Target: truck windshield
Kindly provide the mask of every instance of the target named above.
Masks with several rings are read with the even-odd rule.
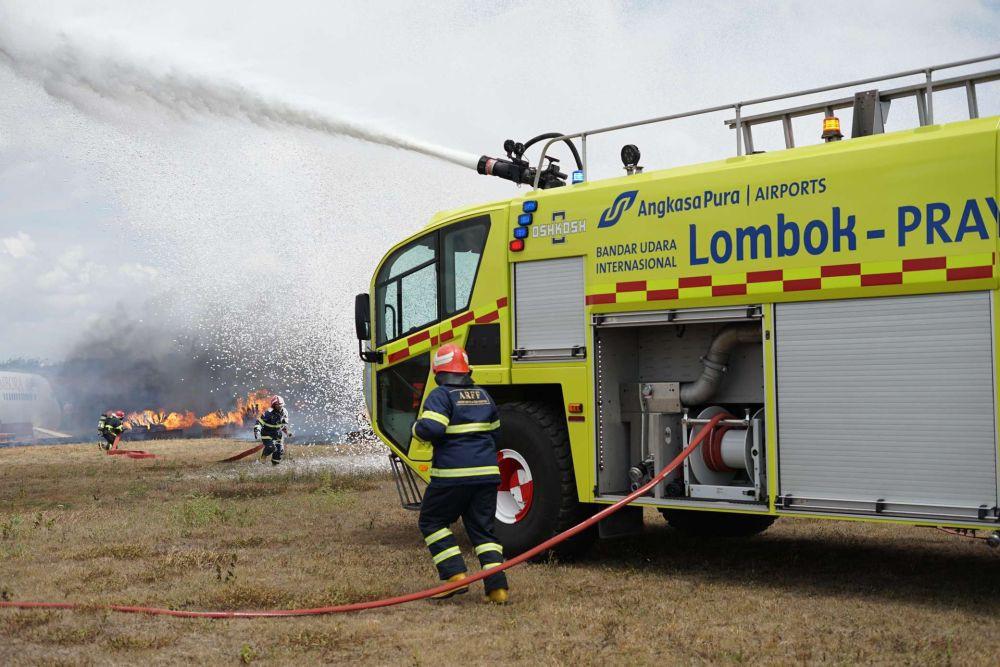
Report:
[[[377,276],[375,290],[376,345],[381,345],[419,330],[441,319],[452,315],[468,307],[489,227],[489,216],[480,216],[428,234],[399,249],[384,263]]]

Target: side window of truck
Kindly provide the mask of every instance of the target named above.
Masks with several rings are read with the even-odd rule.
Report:
[[[377,298],[379,306],[378,323],[379,343],[398,337],[398,320],[397,316],[399,307],[398,292],[398,282],[392,282],[377,289]]]
[[[432,264],[410,273],[401,279],[400,283],[402,295],[401,304],[401,312],[402,326],[400,334],[405,335],[420,329],[438,319],[437,296],[437,275],[436,266]]]
[[[411,330],[437,320],[437,233],[432,233],[397,251],[383,266],[379,272],[375,287],[376,299],[377,345],[398,338]]]
[[[376,344],[381,345],[407,335],[468,308],[489,229],[489,217],[485,215],[456,223],[420,238],[395,252],[383,265],[378,274],[375,285],[375,300]]]
[[[468,307],[489,228],[489,218],[484,216],[458,225],[454,228],[443,232],[442,247],[442,285],[444,316],[452,315]]]

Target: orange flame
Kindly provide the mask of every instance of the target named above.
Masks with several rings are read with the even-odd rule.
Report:
[[[128,428],[144,428],[149,429],[154,426],[172,430],[189,428],[197,424],[206,429],[214,429],[230,425],[242,426],[248,421],[252,421],[269,407],[270,392],[261,389],[250,393],[247,397],[237,397],[235,409],[227,411],[220,410],[197,417],[193,411],[169,412],[157,409],[150,409],[129,413],[124,420]]]

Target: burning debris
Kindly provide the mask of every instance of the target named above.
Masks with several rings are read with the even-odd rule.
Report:
[[[271,359],[274,355],[255,351],[237,364],[224,361],[231,353],[218,345],[218,340],[207,334],[167,323],[152,302],[131,312],[122,308],[83,331],[64,361],[45,365],[29,360],[0,361],[0,369],[32,374],[51,386],[53,417],[38,420],[48,430],[43,434],[36,429],[35,439],[63,436],[84,439],[92,437],[96,416],[110,409],[126,411],[127,440],[178,437],[249,437],[249,426],[268,406],[263,400],[271,395],[261,387],[295,396],[296,436],[322,442],[337,441],[360,425],[352,416],[356,398],[345,397],[335,405],[327,392],[340,384],[301,378],[284,365],[255,365],[258,359]],[[31,436],[13,437],[10,422],[33,421],[6,415],[0,405],[1,438],[21,441]],[[17,408],[24,408],[25,401],[15,401]]]
[[[207,436],[222,437],[232,435],[235,430],[253,423],[269,406],[270,394],[267,390],[261,389],[249,393],[246,397],[238,397],[234,408],[228,411],[218,410],[207,413],[199,417],[194,411],[170,411],[159,409],[146,409],[129,413],[125,416],[125,424],[127,431],[126,439],[132,440]]]

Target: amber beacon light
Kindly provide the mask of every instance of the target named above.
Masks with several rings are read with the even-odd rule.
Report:
[[[841,124],[839,118],[835,116],[826,116],[823,121],[823,126],[822,139],[827,142],[842,140],[843,136],[841,130]]]

